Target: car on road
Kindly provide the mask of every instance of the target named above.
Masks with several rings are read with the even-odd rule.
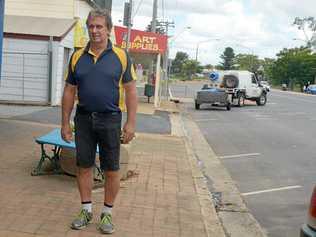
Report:
[[[309,208],[308,212],[307,223],[303,224],[300,231],[300,237],[316,237],[316,185],[314,188],[310,202]]]
[[[311,84],[313,85],[309,85],[306,89],[306,91],[305,89],[306,93],[311,94],[316,94],[316,84]]]
[[[245,99],[256,101],[257,105],[262,106],[266,104],[267,100],[267,91],[265,87],[260,84],[255,74],[251,72],[247,71],[232,70],[223,72],[221,74],[214,72],[210,74],[209,78],[211,82],[210,84],[206,84],[201,90],[197,91],[195,98],[195,109],[200,109],[200,104],[222,105],[226,106],[227,110],[230,110],[232,104],[237,104],[237,106],[241,107],[244,105]]]
[[[265,88],[267,92],[269,92],[271,87],[270,88],[270,84],[266,81],[260,81],[260,84]]]
[[[231,110],[231,96],[222,88],[218,88],[210,87],[206,84],[207,85],[204,85],[202,89],[198,91],[197,92],[195,100],[195,108],[196,110],[200,109],[200,105],[204,103],[210,104],[214,106],[225,106],[227,110]]]

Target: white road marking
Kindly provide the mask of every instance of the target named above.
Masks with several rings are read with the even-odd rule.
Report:
[[[243,196],[246,196],[258,194],[270,192],[280,191],[294,189],[301,188],[302,186],[297,185],[295,186],[290,186],[278,188],[264,190],[251,192],[246,193],[242,193]]]
[[[237,158],[242,157],[257,156],[261,155],[259,154],[261,153],[249,153],[245,154],[232,155],[224,156],[220,156],[217,158],[224,159]]]
[[[214,121],[218,121],[218,119],[197,119],[199,120],[195,120],[195,122],[203,122]]]
[[[259,120],[270,120],[275,118],[267,117],[258,117],[254,119]]]

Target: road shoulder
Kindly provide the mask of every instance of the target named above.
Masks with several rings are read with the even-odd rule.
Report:
[[[259,224],[249,211],[235,183],[224,166],[221,163],[212,149],[209,145],[195,122],[190,117],[190,116],[182,111],[179,115],[182,129],[185,136],[188,152],[191,158],[191,162],[198,166],[207,182],[208,192],[210,192],[219,218],[223,226],[226,236],[237,237],[266,237],[266,232]]]

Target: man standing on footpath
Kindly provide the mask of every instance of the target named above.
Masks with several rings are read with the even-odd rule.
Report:
[[[78,96],[78,103],[74,120],[75,126],[76,160],[78,168],[77,180],[82,206],[80,213],[71,224],[72,229],[81,229],[87,226],[92,219],[92,206],[91,197],[93,182],[93,168],[95,164],[96,149],[99,145],[100,168],[104,171],[106,179],[104,187],[104,204],[98,228],[104,234],[110,234],[114,232],[114,226],[112,222],[112,208],[120,187],[119,167],[120,143],[128,144],[134,138],[137,105],[136,84],[135,72],[129,57],[125,51],[113,45],[109,39],[112,26],[112,21],[109,12],[105,10],[92,10],[89,14],[86,22],[90,40],[85,48],[74,52],[70,60],[67,78],[62,101],[62,123],[61,134],[63,139],[68,142],[72,140],[72,130],[70,126],[70,117],[74,104],[76,92]],[[126,103],[127,119],[121,132],[122,111]],[[125,104],[124,101],[124,90],[125,92]]]

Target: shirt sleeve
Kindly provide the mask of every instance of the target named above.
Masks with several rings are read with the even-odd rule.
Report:
[[[74,53],[73,53],[69,61],[67,73],[66,78],[66,82],[72,85],[77,85],[77,82],[74,76],[73,68],[74,68],[72,64],[73,64],[73,59]]]
[[[133,65],[129,56],[128,53],[126,53],[127,57],[127,65],[125,73],[124,72],[122,81],[123,83],[127,83],[131,81],[136,80],[136,74],[135,72],[134,65]]]

